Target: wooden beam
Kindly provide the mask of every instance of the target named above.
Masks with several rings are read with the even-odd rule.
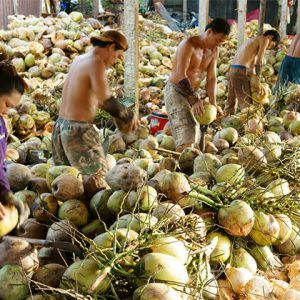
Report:
[[[205,28],[208,23],[209,4],[209,0],[199,0],[199,12],[198,16],[199,20],[199,34],[201,34],[205,32]]]
[[[93,11],[92,13],[94,18],[98,18],[97,17],[99,13],[99,0],[93,0]]]
[[[263,30],[265,21],[266,7],[266,0],[261,0],[260,3],[259,20],[258,34],[263,34],[264,28]]]
[[[297,14],[297,18],[296,31],[298,33],[300,33],[300,0],[298,0]]]
[[[247,0],[239,0],[238,3],[238,41],[237,46],[240,47],[245,41],[245,29],[246,23],[247,5]]]
[[[282,0],[281,14],[280,27],[280,31],[281,39],[285,37],[286,35],[287,24],[288,12],[288,0]]]
[[[124,21],[123,30],[125,35],[127,39],[129,48],[125,53],[125,64],[124,81],[124,85],[125,97],[132,98],[135,100],[135,110],[138,114],[139,108],[139,104],[138,81],[138,65],[139,61],[138,44],[138,22],[139,0],[124,0]]]

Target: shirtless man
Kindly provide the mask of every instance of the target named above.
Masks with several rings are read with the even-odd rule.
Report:
[[[217,107],[216,98],[216,66],[218,55],[218,46],[225,42],[230,31],[230,25],[223,19],[217,18],[207,25],[206,30],[203,34],[187,38],[180,43],[175,54],[172,71],[165,88],[164,99],[170,122],[172,134],[175,140],[176,146],[176,151],[181,152],[184,148],[192,146],[197,146],[200,138],[199,126],[194,117],[203,113],[203,104],[197,92],[199,88],[200,82],[203,78],[203,73],[207,71],[206,88],[210,103]],[[221,114],[221,108],[218,109]]]
[[[55,165],[69,165],[78,168],[85,177],[86,181],[94,188],[94,192],[106,186],[104,178],[107,170],[106,164],[106,160],[100,140],[98,128],[93,124],[96,114],[98,108],[103,109],[109,113],[116,119],[121,131],[128,132],[135,130],[139,123],[137,118],[132,111],[124,106],[112,96],[109,87],[106,76],[106,69],[110,67],[115,63],[117,59],[128,47],[126,39],[121,33],[115,30],[108,30],[99,37],[92,37],[91,42],[94,47],[91,51],[76,58],[72,64],[63,87],[61,107],[60,106],[59,117],[55,124],[52,136],[52,140],[53,158]]]
[[[296,34],[293,39],[288,52],[287,54],[283,60],[277,77],[277,81],[275,89],[276,92],[280,86],[284,86],[290,83],[300,84],[300,34]]]
[[[252,102],[251,98],[250,81],[248,75],[254,75],[252,74],[260,75],[260,72],[265,52],[268,49],[272,49],[278,46],[280,40],[280,36],[276,30],[268,30],[263,34],[250,39],[244,44],[238,50],[233,60],[233,63],[228,74],[228,96],[225,107],[225,113],[229,115],[236,113],[238,107],[242,109],[248,106]]]

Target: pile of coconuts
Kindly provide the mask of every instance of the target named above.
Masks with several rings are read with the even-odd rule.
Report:
[[[252,106],[222,120],[216,120],[216,111],[207,104],[206,114],[198,122],[209,127],[205,137],[205,149],[203,153],[194,148],[187,148],[181,153],[175,153],[175,142],[168,123],[163,131],[154,136],[150,135],[148,119],[143,117],[141,127],[129,137],[117,131],[110,132],[107,162],[109,170],[103,187],[92,186],[89,178],[71,166],[54,166],[51,156],[51,132],[53,124],[49,118],[40,126],[33,116],[41,111],[29,96],[25,96],[19,108],[10,111],[8,120],[12,127],[6,158],[8,178],[16,199],[23,202],[28,212],[28,219],[16,229],[17,212],[12,208],[7,219],[0,221],[1,248],[0,273],[0,299],[58,299],[68,297],[78,298],[91,296],[106,299],[298,299],[300,292],[298,281],[300,276],[299,197],[300,142],[299,133],[300,114],[289,105],[298,103],[298,86],[292,85],[282,100],[271,97],[269,103],[256,102]],[[43,239],[73,243],[81,249],[82,256],[53,247],[43,247],[27,242],[24,238]],[[146,48],[143,53],[159,68],[157,59],[168,66],[169,62],[152,49]],[[150,96],[155,94],[159,98],[165,82],[160,79],[159,86],[152,86]],[[33,117],[35,124],[31,127],[18,120],[25,114]],[[226,84],[222,81],[217,90],[226,98]],[[255,21],[247,25],[249,37],[255,32]],[[223,72],[223,81],[226,74],[226,62],[218,66]],[[223,48],[223,56],[232,57],[232,51]],[[101,129],[99,138],[103,139],[106,132]],[[149,93],[142,88],[140,93],[149,97]],[[142,20],[151,27],[153,23]],[[168,33],[177,42],[176,36]],[[39,135],[30,136],[31,131]],[[282,46],[282,54],[287,49]]]

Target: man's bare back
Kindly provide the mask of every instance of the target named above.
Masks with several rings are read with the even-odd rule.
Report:
[[[93,123],[98,108],[102,101],[106,100],[111,96],[107,86],[104,61],[97,55],[95,55],[94,50],[88,53],[77,57],[72,64],[65,82],[62,95],[62,100],[60,110],[60,117],[69,120],[83,121]],[[103,91],[100,100],[99,97],[99,92],[96,98],[94,87],[97,83],[99,84],[98,89]]]
[[[178,47],[174,58],[172,71],[169,79],[172,83],[176,84],[186,77],[188,78],[192,86],[196,91],[199,87],[200,81],[203,79],[204,75],[203,73],[207,71],[208,67],[212,61],[216,58],[217,49],[212,49],[204,48],[204,46],[201,42],[201,39],[198,37],[190,37],[180,43]],[[183,60],[187,53],[191,53],[189,61]]]
[[[250,68],[254,66],[254,64],[262,64],[264,51],[266,50],[268,45],[268,41],[267,37],[263,36],[258,36],[250,39],[239,48],[233,60],[232,64],[235,65],[239,65],[244,66],[248,68]]]
[[[289,50],[287,54],[288,56],[300,58],[300,34],[296,34],[289,48]]]

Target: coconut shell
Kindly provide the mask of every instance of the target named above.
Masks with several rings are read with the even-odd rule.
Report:
[[[73,239],[71,238],[75,236],[75,227],[67,220],[61,220],[63,221],[56,222],[51,225],[51,226],[48,230],[46,237],[47,240],[56,241],[70,241]]]
[[[72,174],[63,174],[59,176],[51,183],[52,188],[52,192],[55,197],[61,201],[65,201],[71,199],[81,199],[84,193],[84,187],[82,181],[76,176]]]
[[[17,231],[16,235],[20,237],[32,238],[39,239],[45,239],[47,233],[47,229],[48,230],[46,226],[40,223],[33,218],[31,218],[24,221],[17,230]]]
[[[41,222],[47,222],[55,217],[56,214],[58,210],[58,204],[57,200],[52,194],[48,193],[43,193],[37,197],[31,207],[32,214],[35,219]]]
[[[66,267],[62,265],[54,263],[53,263],[42,266],[33,274],[32,280],[36,281],[48,286],[56,288],[59,287],[62,276],[66,269]]]
[[[193,167],[195,158],[200,154],[200,151],[197,149],[188,147],[183,150],[179,158],[179,165],[182,172],[190,174],[193,172]]]
[[[16,163],[12,163],[7,166],[7,177],[11,188],[14,192],[22,190],[26,188],[31,178],[31,174],[30,170],[27,166],[20,164]]]
[[[169,157],[165,157],[160,161],[159,168],[160,171],[165,169],[170,171],[172,172],[176,170],[178,164],[176,160],[173,158]]]
[[[131,165],[133,164],[123,163],[125,164],[117,165],[107,172],[106,176],[106,180],[110,187],[114,190],[121,190],[128,191],[132,189],[136,190],[137,189],[142,186],[145,182],[147,175],[146,171],[141,168],[137,166]]]
[[[0,261],[0,267],[9,264],[14,264],[22,266],[25,272],[28,273],[38,268],[39,264],[37,254],[37,250],[26,241],[19,239],[5,239],[0,245],[0,254],[1,252]]]
[[[29,183],[28,186],[29,189],[39,194],[48,193],[50,193],[51,192],[47,184],[47,180],[44,178],[39,177],[35,178],[32,178]]]

